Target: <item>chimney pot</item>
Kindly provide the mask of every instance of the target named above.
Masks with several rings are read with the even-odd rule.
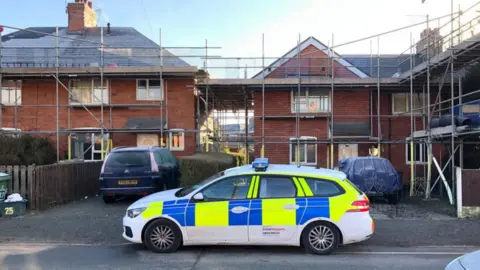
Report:
[[[107,34],[110,34],[111,33],[111,29],[110,25],[112,24],[108,23],[107,24]]]
[[[88,6],[92,9],[93,9],[93,5],[92,1],[88,1]]]

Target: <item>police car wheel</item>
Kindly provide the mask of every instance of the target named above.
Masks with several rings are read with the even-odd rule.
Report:
[[[302,243],[306,250],[310,253],[321,255],[326,255],[331,253],[335,249],[336,249],[339,243],[339,234],[338,230],[335,226],[330,223],[326,222],[314,222],[306,227],[302,236]]]
[[[144,242],[146,247],[150,250],[157,253],[168,253],[173,252],[177,250],[181,244],[181,232],[177,225],[172,222],[168,220],[163,219],[159,219],[149,224],[145,231],[144,236]]]

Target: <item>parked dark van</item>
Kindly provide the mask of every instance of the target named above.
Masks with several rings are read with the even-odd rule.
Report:
[[[105,203],[113,203],[118,195],[146,195],[167,189],[177,188],[179,185],[180,174],[178,161],[169,149],[158,147],[116,147],[106,157],[100,173],[100,190]]]

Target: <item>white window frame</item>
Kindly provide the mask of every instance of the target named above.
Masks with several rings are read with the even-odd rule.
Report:
[[[22,130],[17,128],[2,127],[1,129],[0,127],[0,131],[6,131],[10,133],[6,133],[2,135],[4,136],[16,138],[14,137],[20,137],[21,135]]]
[[[415,159],[414,164],[425,164],[427,163],[428,155],[428,145],[425,143],[418,143],[414,142],[414,158],[416,157],[415,153],[417,152],[415,151],[419,151],[420,160],[416,160]],[[410,146],[410,142],[407,142],[405,146],[405,158],[406,164],[410,165],[412,163],[410,160],[409,152]]]
[[[160,83],[160,97],[158,98],[149,98],[150,89],[149,86],[149,81],[152,80],[161,80],[159,79],[137,79],[136,82],[136,100],[139,101],[159,101],[164,100],[164,90],[165,80],[162,79]],[[139,97],[139,81],[146,81],[146,88],[147,86],[146,93],[146,97],[144,98]]]
[[[85,81],[85,79],[74,80],[70,80],[69,83],[69,91],[70,89],[69,98],[69,104],[72,105],[82,105],[80,104],[89,105],[100,105],[102,104],[101,95],[100,98],[96,98],[95,92],[98,90],[102,91],[103,98],[103,104],[109,104],[109,82],[108,80],[104,80],[103,82],[105,86],[103,90],[102,89],[102,87],[95,87],[95,81],[97,81],[101,84],[101,80],[97,78],[91,78],[90,80],[89,78],[91,85],[91,102],[87,103],[86,103],[82,101],[78,102],[72,101],[73,91],[72,86],[72,82],[81,80]]]
[[[168,145],[170,150],[173,151],[184,151],[185,147],[185,130],[183,129],[171,129],[170,128],[168,138],[169,136],[169,143]],[[180,137],[181,143],[181,147],[173,147],[173,134],[171,133],[178,133],[182,136]]]
[[[391,95],[392,107],[392,115],[406,114],[410,114],[410,93],[400,92],[398,93],[394,93]],[[395,111],[395,96],[399,94],[406,95],[406,111]],[[423,109],[422,109],[425,114],[427,110],[426,105],[427,107],[427,102],[425,102],[425,105],[422,104]],[[421,110],[417,110],[412,114],[417,115],[421,115],[422,113],[422,111]],[[420,93],[420,96],[424,95],[423,96],[423,100],[427,100],[425,99],[429,96],[426,94]],[[418,93],[414,93],[415,98],[416,97]]]
[[[320,99],[320,105],[318,110],[314,111],[300,111],[300,113],[327,113],[331,111],[331,100],[330,91],[326,90],[327,94],[328,105],[326,106],[328,107],[327,110],[320,110],[321,107],[322,99]],[[296,105],[295,98],[297,97],[298,93],[298,89],[296,90],[292,90],[290,91],[291,95],[291,113],[296,113]],[[308,94],[310,89],[306,88],[307,89],[301,89],[301,91],[306,91],[306,92],[307,104],[308,102]],[[319,90],[317,89],[311,89],[314,90]],[[323,89],[319,89],[322,91],[323,91]]]
[[[21,80],[17,80],[14,87],[8,86],[4,86],[6,85],[5,80],[2,84],[1,93],[1,98],[0,103],[3,105],[8,106],[12,106],[21,105],[22,103],[22,82]],[[7,99],[4,92],[9,93],[8,97]],[[16,99],[16,103],[15,100],[15,93],[16,91]],[[8,82],[14,82],[16,81],[12,80]],[[10,102],[12,98],[14,101]]]
[[[306,150],[307,145],[306,142],[311,140],[316,141],[317,137],[304,136],[300,136],[299,138],[300,142],[300,147],[304,146],[305,150],[304,152],[305,154],[304,160],[307,161],[307,148]],[[292,159],[292,153],[293,149],[292,145],[297,143],[297,139],[296,137],[292,137],[290,138],[289,151],[289,160],[290,164],[296,164],[294,159],[293,161]],[[315,162],[311,163],[307,162],[301,162],[298,164],[303,165],[317,165],[318,159],[317,161],[318,151],[317,144],[315,144]]]

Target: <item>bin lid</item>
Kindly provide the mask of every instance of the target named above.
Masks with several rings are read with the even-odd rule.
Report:
[[[10,177],[10,174],[5,173],[1,172],[0,173],[0,180],[10,179],[11,175]]]

